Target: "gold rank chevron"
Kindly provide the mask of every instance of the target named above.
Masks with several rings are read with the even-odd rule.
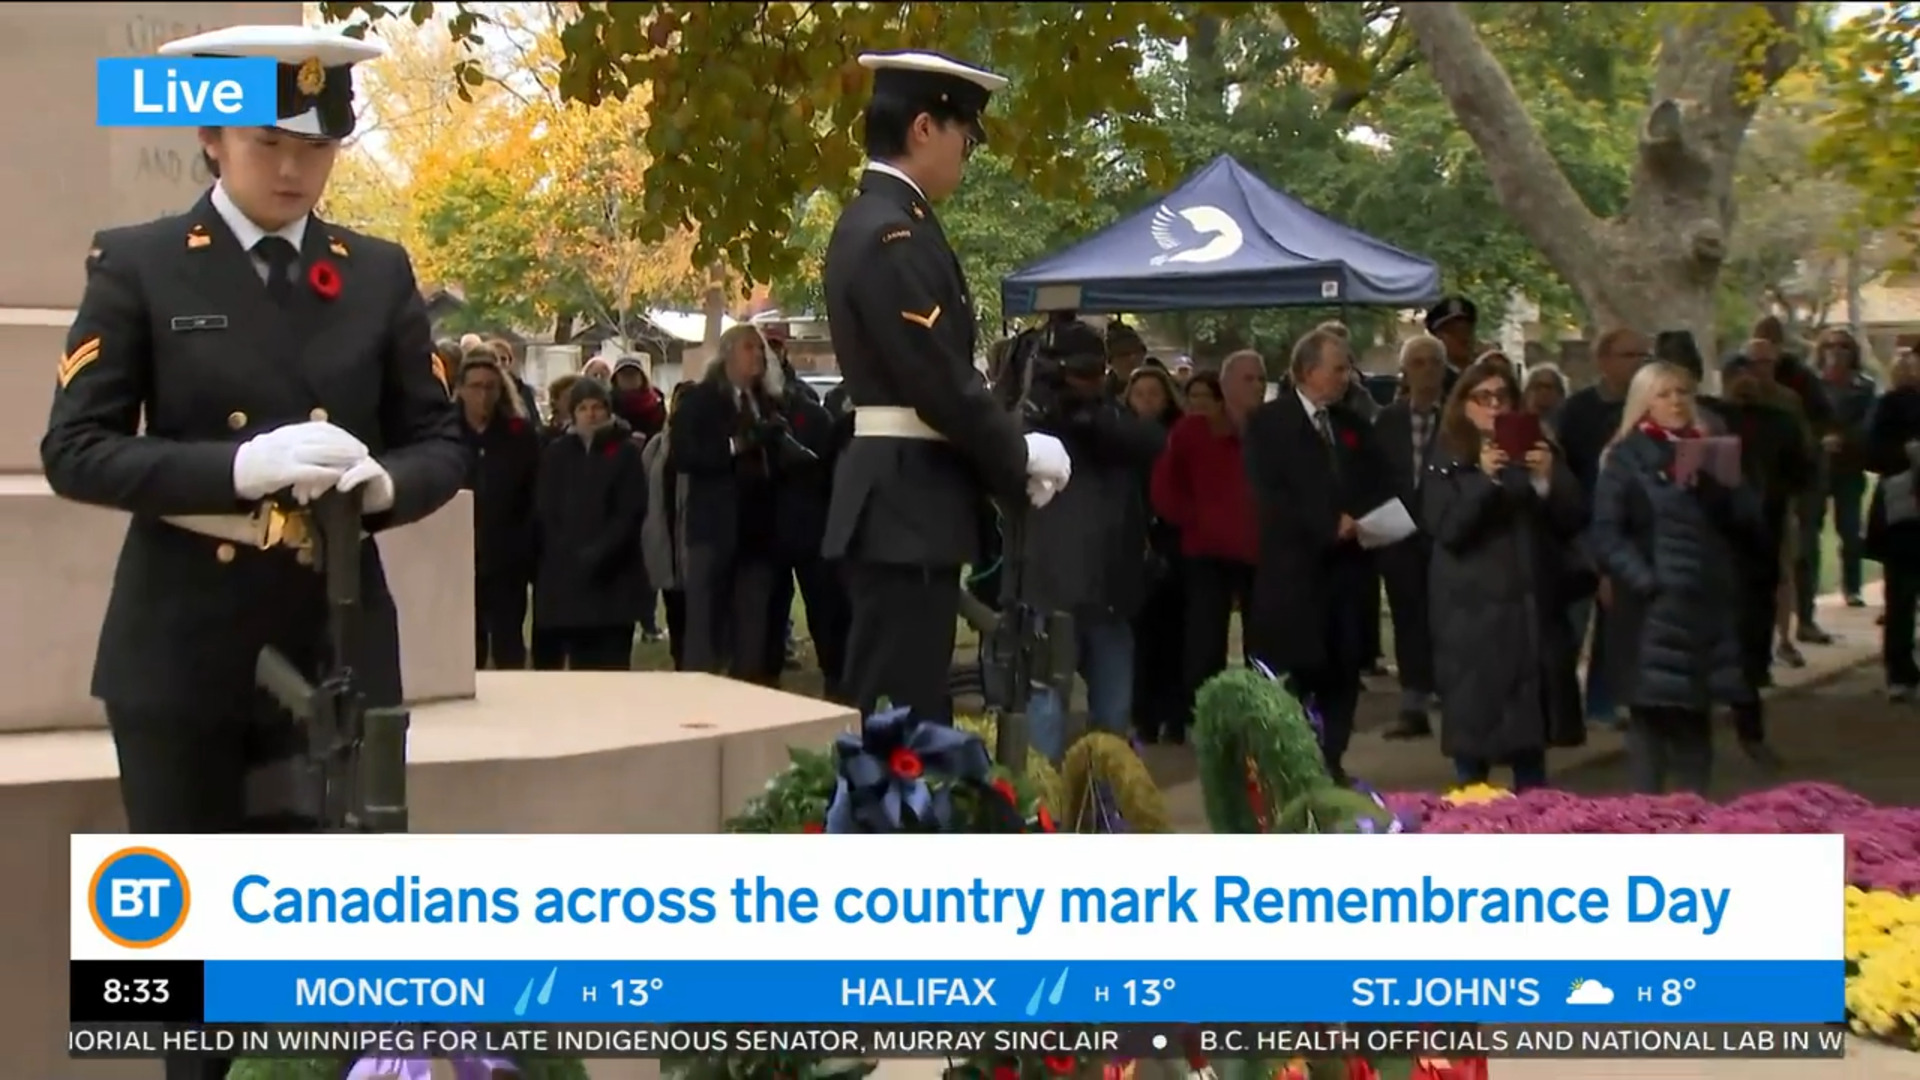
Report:
[[[98,358],[101,350],[101,342],[97,336],[84,341],[61,359],[57,371],[59,385],[63,390],[79,372]]]
[[[902,310],[901,315],[903,319],[928,329],[933,328],[943,312],[941,306],[935,305],[927,314],[923,315],[914,312]]]

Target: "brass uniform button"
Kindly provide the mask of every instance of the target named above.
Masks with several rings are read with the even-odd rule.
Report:
[[[310,420],[316,422],[325,422],[329,420],[329,415],[326,409],[317,407],[310,412]]]
[[[220,543],[215,552],[216,558],[220,563],[227,564],[231,563],[237,558],[237,549],[232,543]]]
[[[230,413],[227,419],[230,429],[237,431],[243,429],[247,424],[249,419],[247,415],[243,412],[237,410]]]

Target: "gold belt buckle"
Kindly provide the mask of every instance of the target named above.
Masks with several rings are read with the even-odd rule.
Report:
[[[261,551],[282,547],[307,552],[312,546],[312,535],[309,516],[306,511],[297,509],[289,510],[274,502],[262,504],[252,515],[257,537],[257,546]]]

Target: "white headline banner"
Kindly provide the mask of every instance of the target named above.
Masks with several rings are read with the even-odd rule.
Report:
[[[858,956],[898,958],[1224,960],[1396,959],[1832,960],[1842,955],[1844,840],[1838,836],[1477,836],[1419,834],[1363,836],[973,836],[700,835],[80,836],[72,837],[72,958],[489,960],[832,960]]]

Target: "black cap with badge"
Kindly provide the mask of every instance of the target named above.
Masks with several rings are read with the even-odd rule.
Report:
[[[386,55],[386,47],[378,42],[351,38],[339,33],[293,25],[244,25],[215,30],[170,42],[158,49],[161,56],[217,58],[269,58],[278,61],[278,103],[276,129],[310,140],[338,140],[351,135],[358,124],[354,111],[353,65]]]
[[[1476,325],[1478,316],[1477,307],[1471,300],[1461,296],[1450,296],[1435,305],[1425,314],[1424,324],[1428,333],[1435,333],[1444,325],[1459,320],[1465,320],[1470,327]]]
[[[992,93],[1005,87],[1009,81],[1004,77],[936,53],[921,50],[862,54],[858,63],[874,72],[874,101],[892,100],[913,110],[927,112],[939,119],[968,124],[976,143],[985,142],[985,131],[981,121]]]

